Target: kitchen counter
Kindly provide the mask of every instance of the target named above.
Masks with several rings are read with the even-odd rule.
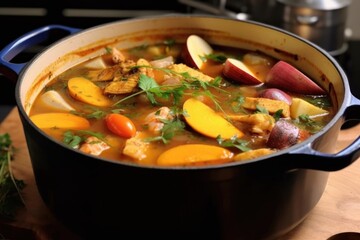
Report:
[[[360,159],[346,168],[336,172],[331,172],[329,178],[327,186],[319,202],[313,210],[303,222],[279,240],[331,240],[360,239]],[[65,227],[58,223],[45,206],[41,199],[36,187],[28,152],[18,113],[15,107],[0,125],[0,133],[9,133],[17,150],[12,166],[13,172],[16,178],[24,180],[27,186],[23,191],[26,207],[20,211],[15,222],[11,226],[21,227],[33,231],[35,239],[42,240],[58,239],[79,240],[77,236],[68,231]],[[354,127],[347,129],[341,131],[338,139],[337,150],[342,149],[359,136],[360,130],[360,123]],[[340,233],[346,233],[346,237],[330,238]],[[355,235],[356,238],[349,238],[350,234]],[[10,240],[24,239],[24,238],[12,238]],[[12,233],[12,236],[16,236],[16,233]]]

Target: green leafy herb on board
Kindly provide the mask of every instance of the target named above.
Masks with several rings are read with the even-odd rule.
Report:
[[[21,180],[16,179],[12,174],[10,166],[10,162],[12,161],[14,152],[14,148],[9,134],[5,133],[6,134],[0,134],[0,218],[6,219],[10,220],[14,218],[16,213],[17,209],[25,205],[20,193],[25,186],[25,183]]]

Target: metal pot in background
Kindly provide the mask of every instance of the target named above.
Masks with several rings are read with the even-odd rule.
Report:
[[[277,25],[282,28],[309,40],[326,50],[332,55],[335,56],[344,53],[347,48],[345,33],[348,6],[351,4],[351,0],[277,0],[276,7],[276,14],[278,21]]]

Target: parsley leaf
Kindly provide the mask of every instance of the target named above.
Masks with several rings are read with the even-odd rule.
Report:
[[[283,109],[280,109],[276,111],[273,115],[273,116],[275,120],[276,121],[277,121],[281,118],[283,111]]]
[[[223,147],[234,147],[244,152],[251,150],[251,148],[247,147],[248,143],[247,141],[240,139],[235,136],[234,136],[229,139],[223,139],[220,135],[216,137],[216,139],[219,145]]]
[[[206,57],[204,58],[212,60],[219,63],[224,63],[227,59],[228,57],[222,54],[219,54],[211,53],[204,56]]]
[[[319,131],[322,127],[321,123],[318,122],[310,118],[309,115],[305,114],[300,114],[294,121],[295,124],[300,127],[307,130],[312,133],[315,133]]]
[[[71,131],[66,131],[63,135],[63,142],[67,145],[72,148],[79,148],[80,144],[85,141],[85,139],[89,136],[93,136],[105,142],[104,135],[100,133],[95,132],[86,130],[80,130],[75,133],[75,134]]]
[[[164,124],[164,125],[160,131],[160,136],[159,136],[147,138],[144,140],[150,142],[157,141],[161,141],[165,144],[169,143],[170,140],[178,133],[183,131],[185,127],[185,123],[178,118],[176,118],[172,120],[162,119],[159,120]]]
[[[260,113],[269,114],[268,110],[265,108],[259,105],[256,105],[256,108],[255,113]]]

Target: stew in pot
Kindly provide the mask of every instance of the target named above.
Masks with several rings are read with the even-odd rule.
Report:
[[[148,165],[174,166],[216,164],[237,161],[244,161],[273,153],[299,143],[303,141],[326,125],[335,113],[330,100],[326,92],[307,76],[287,62],[273,58],[261,52],[222,46],[211,45],[198,35],[191,35],[183,42],[165,37],[156,44],[143,45],[127,49],[119,49],[115,46],[107,46],[104,54],[73,67],[55,78],[44,88],[34,103],[30,113],[31,120],[48,135],[79,151],[103,158],[121,161],[130,161]]]

